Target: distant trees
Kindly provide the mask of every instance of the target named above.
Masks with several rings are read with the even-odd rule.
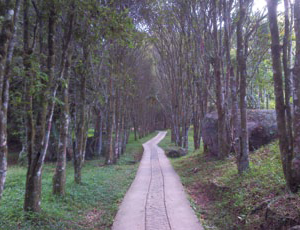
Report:
[[[251,13],[252,1],[187,1],[173,0],[155,7],[152,14],[148,15],[147,20],[153,40],[157,62],[157,67],[159,78],[166,91],[166,95],[160,94],[159,100],[163,103],[164,111],[170,119],[172,126],[172,139],[178,145],[186,148],[187,133],[191,124],[193,124],[194,132],[194,145],[195,149],[199,148],[201,137],[201,123],[205,115],[209,110],[216,109],[218,116],[218,143],[219,147],[218,158],[225,158],[233,147],[237,155],[239,172],[246,170],[249,166],[248,158],[247,129],[247,81],[249,77],[247,73],[247,62],[249,43],[253,38],[264,15],[255,16]],[[257,68],[250,72],[254,75],[258,72]],[[236,48],[236,56],[232,53]],[[237,100],[238,94],[241,100]],[[241,111],[238,113],[238,106]],[[245,25],[250,25],[244,29]]]
[[[295,4],[295,11],[294,15],[289,1],[284,1],[286,7],[284,21],[284,37],[280,37],[277,21],[278,15],[275,9],[276,1],[268,1],[270,29],[267,28],[266,14],[263,10],[257,11],[252,10],[253,1],[244,0],[234,1],[187,1],[176,0],[157,4],[152,4],[145,17],[154,46],[153,51],[156,61],[157,73],[165,93],[158,93],[158,100],[161,104],[164,112],[171,122],[172,140],[179,146],[187,148],[186,138],[189,127],[193,123],[195,149],[199,148],[201,133],[201,121],[208,111],[215,109],[218,115],[218,141],[219,149],[217,157],[222,158],[227,156],[230,151],[234,150],[237,158],[238,173],[242,173],[249,168],[248,152],[247,115],[247,108],[269,108],[275,91],[276,110],[278,115],[278,123],[283,166],[287,181],[292,191],[296,191],[298,178],[297,123],[297,97],[297,73],[297,47],[295,60],[294,75],[294,90],[292,94],[291,76],[293,43],[291,37],[293,30],[293,20],[295,20],[295,30],[297,38],[298,32],[297,0]],[[272,73],[269,69],[271,61],[268,42],[272,40],[272,56],[274,71],[274,90],[268,86],[273,82]],[[292,95],[294,108],[293,117],[290,103]],[[285,82],[281,82],[283,72],[285,77]],[[267,37],[271,32],[271,40]],[[283,38],[283,47],[280,43]],[[281,51],[283,55],[281,61]]]
[[[153,10],[157,15],[149,13],[147,20],[150,27],[150,32],[153,38],[154,47],[153,52],[156,60],[157,74],[159,78],[161,86],[166,92],[157,94],[159,100],[163,105],[163,110],[170,121],[171,125],[172,140],[179,146],[186,148],[188,147],[188,134],[191,123],[194,123],[194,145],[197,150],[200,147],[201,127],[200,121],[206,111],[208,101],[207,88],[206,86],[208,77],[201,67],[205,67],[204,63],[198,62],[204,53],[204,40],[200,31],[206,27],[201,24],[204,19],[197,15],[197,11],[200,4],[189,1],[173,1],[157,6],[157,9]]]

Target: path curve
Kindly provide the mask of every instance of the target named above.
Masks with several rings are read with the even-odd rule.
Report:
[[[188,201],[182,185],[178,176],[165,155],[163,150],[156,145],[165,137],[167,132],[159,132],[157,136],[143,144],[144,152],[136,177],[126,194],[117,214],[112,229],[115,230],[202,230],[203,228],[199,222]]]

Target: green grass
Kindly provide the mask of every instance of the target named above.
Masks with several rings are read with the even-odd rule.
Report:
[[[258,212],[254,214],[250,214],[254,209],[267,200],[286,193],[285,186],[285,182],[282,170],[278,145],[278,142],[274,142],[261,148],[254,153],[250,155],[250,170],[241,176],[238,176],[236,162],[234,156],[230,156],[224,160],[217,160],[209,158],[203,154],[202,149],[198,151],[191,151],[188,155],[181,158],[171,159],[172,164],[179,175],[183,184],[191,199],[191,206],[195,209],[205,228],[210,229],[252,229],[259,226],[264,220],[264,211]],[[170,141],[170,135],[168,134],[161,144],[162,148],[167,148],[172,145]],[[193,143],[191,138],[189,149],[193,149],[191,146]],[[192,131],[189,136],[192,137]]]
[[[78,185],[73,182],[74,174],[72,164],[69,162],[67,166],[67,174],[66,195],[63,197],[57,197],[52,195],[52,180],[55,164],[50,163],[46,164],[43,170],[42,191],[42,212],[38,214],[30,221],[25,218],[22,208],[24,199],[25,187],[26,168],[17,166],[9,167],[6,184],[3,197],[0,203],[0,229],[103,229],[110,229],[119,205],[132,181],[134,179],[138,165],[131,163],[136,161],[137,155],[141,155],[143,149],[141,144],[157,134],[154,133],[143,139],[136,141],[133,140],[133,135],[131,135],[126,152],[120,159],[116,165],[108,166],[103,166],[99,160],[86,161],[82,170],[82,184]]]

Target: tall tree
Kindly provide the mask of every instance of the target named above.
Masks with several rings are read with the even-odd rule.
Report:
[[[237,61],[238,65],[237,70],[237,75],[240,79],[240,122],[240,126],[241,124],[240,131],[240,148],[237,156],[238,172],[241,173],[249,168],[249,161],[248,157],[249,151],[248,135],[247,122],[247,92],[246,94],[247,86],[247,80],[246,59],[244,51],[245,51],[244,39],[243,28],[248,8],[249,2],[248,0],[239,0],[239,11],[236,34],[237,32]]]
[[[287,129],[286,108],[285,101],[284,99],[281,60],[281,47],[278,27],[277,12],[278,0],[267,0],[268,14],[269,22],[269,26],[271,34],[271,40],[272,62],[273,69],[274,87],[276,108],[277,122],[279,138],[279,142],[281,157],[282,164],[284,175],[287,183],[287,187],[293,192],[297,192],[300,183],[299,176],[299,162],[297,150],[297,145],[296,140],[298,140],[300,135],[299,130],[299,115],[298,92],[297,88],[298,80],[297,76],[298,60],[298,55],[296,58],[294,73],[295,73],[294,82],[295,93],[294,100],[294,135],[293,140],[290,140]],[[299,26],[297,19],[296,12],[295,14],[295,31],[297,35],[298,33],[297,39],[299,36],[297,26]],[[299,8],[299,0],[295,4],[295,13]],[[295,157],[292,163],[293,155]],[[298,49],[299,51],[299,44]],[[296,52],[297,54],[297,47]]]
[[[4,189],[7,171],[7,158],[8,154],[7,137],[7,114],[9,99],[10,72],[13,54],[15,43],[14,39],[16,30],[16,27],[20,5],[20,0],[14,1],[1,1],[1,6],[3,7],[0,11],[0,16],[4,18],[0,34],[0,200]]]
[[[55,77],[54,72],[56,51],[55,53],[55,38],[57,14],[54,1],[47,2],[48,10],[48,44],[47,67],[47,78],[45,82],[45,88],[41,95],[40,95],[42,99],[40,100],[34,96],[35,82],[31,58],[34,51],[35,43],[36,41],[34,36],[30,44],[30,16],[29,14],[30,4],[29,0],[24,0],[24,12],[23,35],[24,53],[23,62],[26,81],[27,124],[26,125],[28,145],[28,167],[26,179],[26,185],[24,205],[24,210],[27,211],[39,212],[41,209],[42,171],[48,147],[52,122],[55,104],[54,99],[56,95],[57,87],[55,83]],[[34,101],[40,102],[40,107],[36,111]]]
[[[213,37],[214,55],[213,68],[214,66],[215,88],[216,98],[216,102],[218,118],[218,157],[223,158],[228,155],[229,147],[228,143],[227,122],[227,117],[225,97],[224,91],[224,87],[222,79],[221,70],[221,49],[219,41],[220,37],[218,30],[218,22],[219,14],[218,5],[216,0],[212,0],[212,19],[213,31],[212,33]]]
[[[60,131],[59,141],[58,148],[57,160],[55,173],[53,177],[53,193],[59,195],[65,195],[66,171],[66,153],[68,145],[68,137],[70,120],[69,103],[69,86],[71,71],[71,64],[72,51],[70,48],[70,44],[73,32],[74,10],[75,12],[74,1],[70,7],[68,14],[67,21],[65,25],[64,32],[62,48],[61,60],[60,69],[61,76],[59,77],[62,83],[63,99],[63,106],[61,106]]]
[[[300,0],[295,0],[294,7],[295,23],[296,45],[296,52],[294,70],[294,91],[295,89],[294,96],[294,119],[293,123],[294,127],[294,148],[292,164],[291,168],[292,172],[292,179],[290,187],[293,192],[297,192],[300,187]]]

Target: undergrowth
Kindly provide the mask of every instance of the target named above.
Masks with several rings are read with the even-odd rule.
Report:
[[[133,140],[133,135],[131,135],[127,148],[126,153],[121,157],[116,165],[108,166],[103,166],[102,159],[86,161],[82,170],[82,184],[78,185],[74,183],[74,174],[71,161],[67,165],[67,172],[66,195],[63,197],[52,196],[52,180],[55,164],[49,162],[44,166],[42,184],[42,201],[41,205],[42,209],[41,213],[37,214],[32,214],[31,218],[25,217],[23,210],[23,204],[25,191],[26,167],[14,166],[9,167],[3,198],[0,202],[0,229],[98,229],[110,229],[119,205],[132,181],[134,179],[138,165],[137,160],[143,151],[142,144],[155,135],[155,133],[143,139],[136,141]]]
[[[264,221],[264,212],[259,209],[260,205],[266,201],[278,196],[286,193],[285,186],[285,182],[281,164],[278,142],[274,142],[257,150],[250,154],[250,170],[245,173],[241,176],[238,175],[237,168],[234,156],[230,156],[224,160],[216,160],[208,157],[203,154],[203,150],[193,151],[191,140],[189,145],[190,153],[183,157],[175,159],[171,159],[172,164],[179,175],[184,186],[191,199],[192,206],[196,211],[202,223],[206,229],[260,229],[261,225]],[[170,140],[170,133],[166,137],[160,144],[163,148],[168,148],[173,145]]]

